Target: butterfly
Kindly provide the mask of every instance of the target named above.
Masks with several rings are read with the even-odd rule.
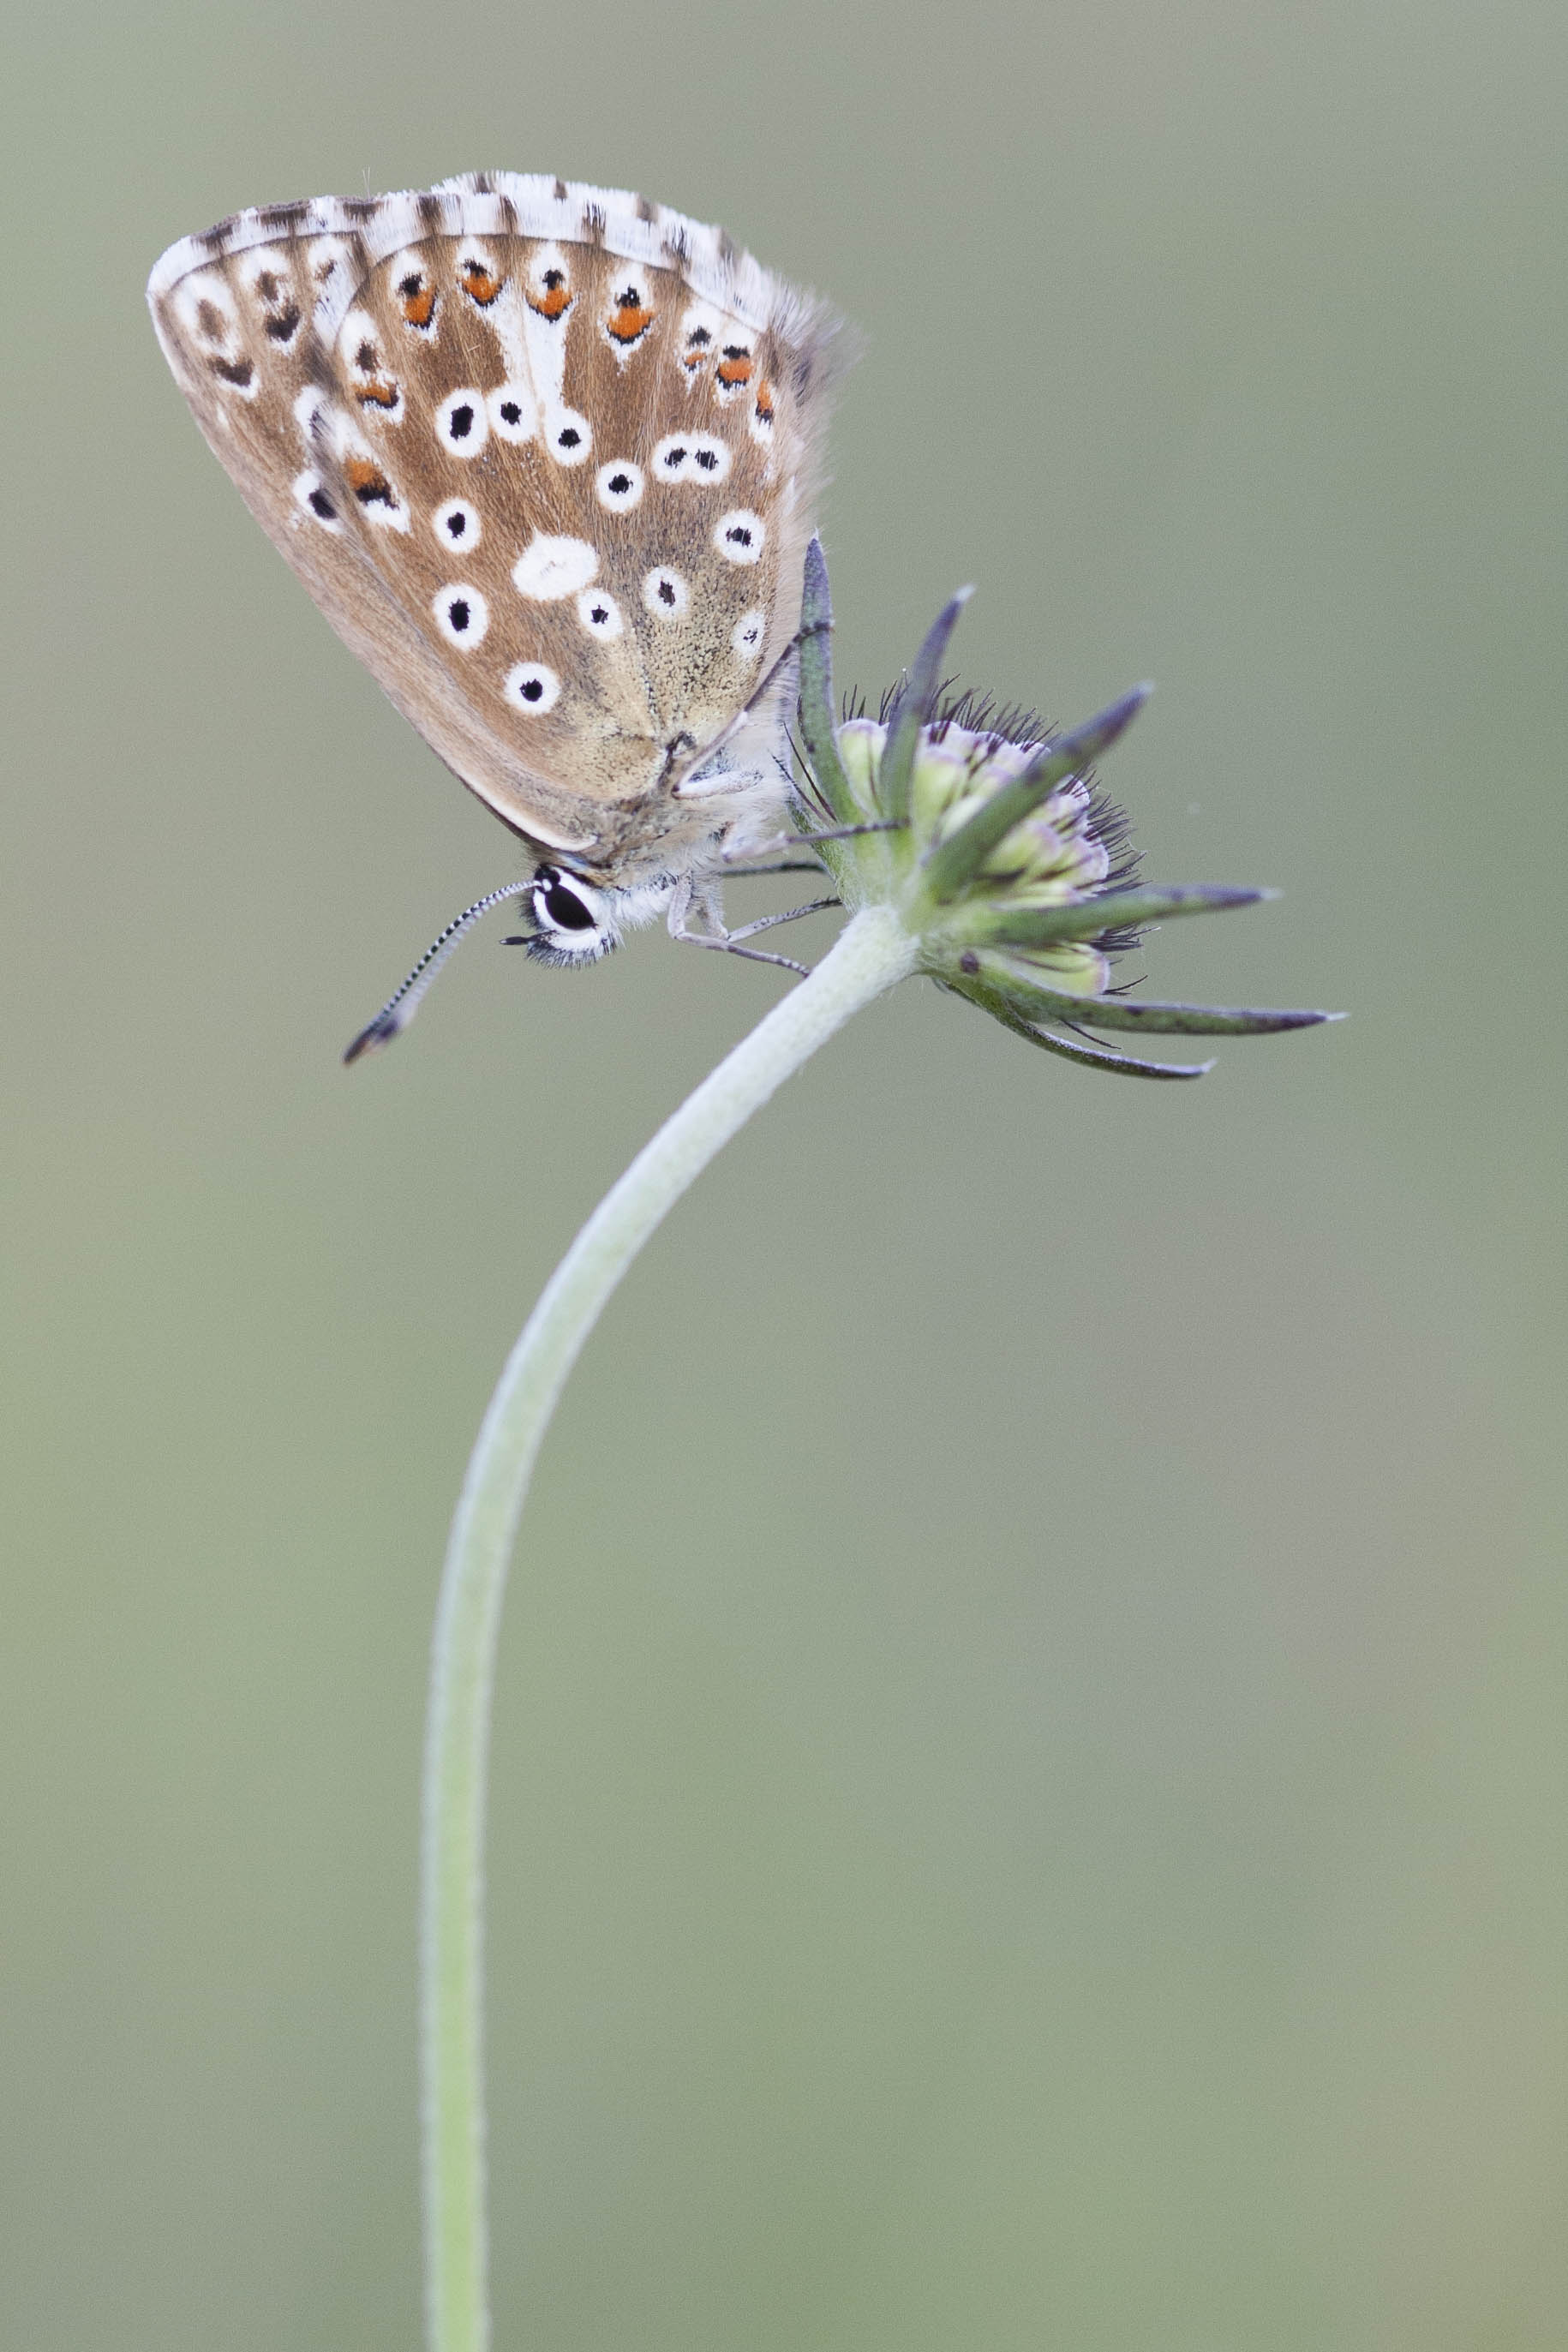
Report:
[[[520,837],[537,862],[530,879],[490,893],[450,924],[348,1055],[397,1034],[460,935],[494,904],[520,901],[531,953],[554,964],[586,965],[661,911],[676,937],[733,949],[748,933],[726,931],[717,887],[725,870],[779,837],[789,797],[788,719],[804,560],[822,478],[825,416],[844,350],[838,321],[826,305],[771,275],[725,235],[634,194],[537,175],[478,173],[417,193],[304,201],[250,209],[170,247],[153,269],[147,295],[163,351],[207,442],[329,620],[445,763]]]

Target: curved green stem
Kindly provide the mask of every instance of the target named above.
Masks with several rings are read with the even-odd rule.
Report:
[[[421,1908],[421,2054],[427,2326],[430,2352],[485,2352],[489,2343],[481,2020],[483,1828],[494,1660],[507,1569],[533,1463],[564,1381],[597,1317],[633,1259],[684,1191],[755,1109],[858,1009],[914,970],[918,945],[887,908],[858,913],[816,971],[767,1014],[658,1130],[587,1221],[546,1286],[506,1365],[481,1426],[452,1524],[435,1629],[425,1765]]]

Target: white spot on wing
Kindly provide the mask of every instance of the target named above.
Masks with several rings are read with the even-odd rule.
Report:
[[[335,236],[326,236],[312,240],[307,249],[308,268],[318,297],[342,282],[350,249],[344,239]]]
[[[765,539],[765,527],[761,518],[751,509],[733,509],[722,516],[715,526],[712,536],[713,545],[728,561],[738,565],[753,565],[761,557]]]
[[[531,387],[524,383],[514,380],[504,383],[487,395],[487,406],[490,425],[499,440],[520,445],[532,438],[538,420]]]
[[[766,614],[760,608],[753,608],[742,615],[731,634],[731,644],[734,652],[746,663],[754,662],[760,656],[766,630]]]
[[[732,457],[729,444],[720,436],[705,432],[697,432],[690,436],[689,478],[696,482],[717,486],[726,479],[731,468]]]
[[[304,513],[318,528],[341,536],[342,527],[333,502],[325,489],[319,474],[309,470],[298,475],[292,485],[293,496]]]
[[[642,467],[629,460],[613,460],[600,467],[595,477],[595,491],[599,503],[610,512],[628,512],[638,504],[644,492],[646,478]]]
[[[466,650],[478,646],[487,634],[489,621],[489,604],[483,593],[468,583],[452,583],[439,589],[431,603],[439,631],[447,642]]]
[[[313,447],[319,428],[324,433],[327,413],[327,404],[321,390],[316,385],[306,385],[297,396],[293,404],[293,414],[307,448]]]
[[[436,410],[436,431],[443,446],[460,457],[472,458],[483,448],[489,435],[489,418],[484,394],[473,387],[463,387],[447,394]]]
[[[624,618],[615,599],[602,589],[591,587],[581,592],[577,598],[577,612],[582,624],[591,635],[603,640],[618,638],[624,632]]]
[[[678,619],[685,614],[689,602],[689,589],[682,575],[668,566],[659,565],[647,572],[642,584],[642,595],[646,608],[654,617],[665,620]]]
[[[512,568],[511,577],[520,593],[532,600],[545,602],[561,600],[585,587],[595,579],[598,567],[598,553],[589,542],[574,537],[536,533]]]
[[[585,462],[591,452],[593,435],[587,418],[574,410],[565,408],[555,411],[548,419],[544,436],[545,443],[556,463],[563,467],[574,467]]]
[[[514,708],[534,715],[542,715],[553,708],[561,694],[561,679],[556,672],[542,662],[526,662],[515,666],[508,674],[503,689],[508,700]]]
[[[479,544],[482,535],[482,522],[478,508],[460,499],[453,499],[443,503],[431,518],[433,532],[438,543],[445,547],[469,550]]]
[[[668,433],[657,442],[650,465],[655,479],[665,483],[716,486],[726,479],[732,467],[732,454],[728,444],[720,436],[704,431]]]

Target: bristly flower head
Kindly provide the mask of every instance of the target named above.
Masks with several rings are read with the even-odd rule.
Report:
[[[1097,791],[1091,765],[1134,718],[1150,690],[1141,687],[1068,734],[1048,732],[1030,712],[996,712],[972,695],[945,695],[942,675],[946,647],[969,592],[955,596],[934,624],[912,667],[873,719],[859,712],[834,723],[828,583],[819,541],[807,553],[801,646],[800,745],[805,775],[797,789],[803,824],[851,913],[876,902],[891,906],[920,943],[920,968],[1031,1042],[1092,1067],[1157,1079],[1199,1076],[1213,1065],[1146,1062],[1085,1039],[1084,1029],[1212,1034],[1261,1034],[1313,1025],[1337,1016],[1315,1011],[1269,1011],[1151,1003],[1112,989],[1112,961],[1158,919],[1257,903],[1268,891],[1211,885],[1141,886],[1122,814]]]

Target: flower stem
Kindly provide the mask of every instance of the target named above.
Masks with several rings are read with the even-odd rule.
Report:
[[[689,1185],[752,1114],[858,1010],[914,970],[918,944],[886,907],[857,914],[814,972],[772,1010],[658,1131],[586,1222],[546,1286],[505,1366],[474,1448],[450,1532],[434,1637],[425,1765],[421,1908],[421,2051],[427,2331],[430,2352],[486,2352],[489,2345],[481,2015],[483,1827],[494,1663],[507,1569],[536,1454],[569,1372],[600,1312],[639,1250]]]

